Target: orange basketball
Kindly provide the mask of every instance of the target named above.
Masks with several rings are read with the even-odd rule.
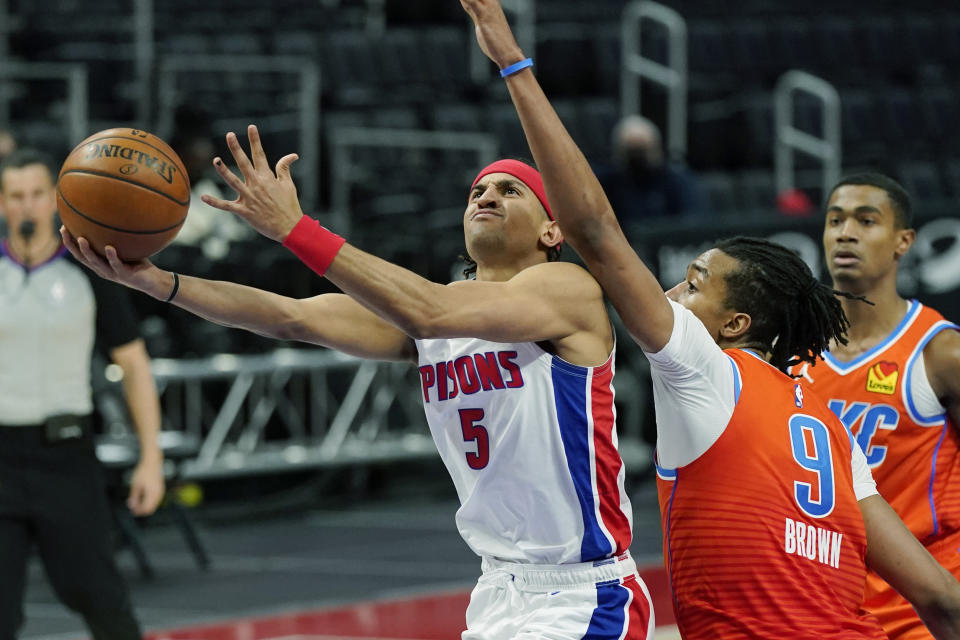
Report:
[[[175,236],[185,220],[190,200],[190,182],[182,161],[166,143],[154,135],[136,129],[116,128],[96,133],[79,144],[69,155],[60,170],[57,187],[57,198],[60,217],[67,229],[76,237],[85,237],[99,254],[103,254],[105,245],[114,245],[121,260],[135,261],[151,255],[165,247]]]

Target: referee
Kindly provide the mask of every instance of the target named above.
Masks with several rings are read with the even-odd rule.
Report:
[[[91,274],[72,259],[53,230],[56,205],[53,174],[46,156],[23,148],[0,163],[0,210],[7,223],[8,237],[0,246],[0,563],[0,640],[14,640],[22,623],[27,560],[31,544],[36,544],[50,582],[61,601],[84,618],[94,640],[133,640],[142,638],[126,585],[114,562],[112,524],[101,467],[96,458],[91,430],[92,399],[90,378],[93,344],[100,345],[123,370],[123,391],[140,440],[141,456],[133,474],[128,506],[136,516],[153,513],[165,493],[159,442],[160,410],[149,359],[125,291]]]

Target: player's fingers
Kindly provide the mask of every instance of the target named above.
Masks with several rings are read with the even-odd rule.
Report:
[[[85,237],[79,237],[77,240],[77,245],[81,254],[88,265],[97,266],[102,262],[92,249]]]
[[[255,169],[241,146],[237,135],[233,132],[226,133],[226,140],[228,147],[232,154],[238,168],[245,179],[249,179],[253,174]]]
[[[260,138],[258,128],[252,124],[248,126],[248,136],[250,147],[251,155],[255,169],[259,171],[269,170],[269,164]]]
[[[61,225],[60,230],[60,234],[64,245],[75,255],[76,255],[79,250],[76,244],[76,241],[72,234],[66,228],[64,225]]]
[[[86,260],[76,242],[72,237],[64,234],[63,239],[64,244],[68,250],[77,260],[83,264],[86,264]]]
[[[227,185],[240,195],[245,195],[247,191],[246,183],[235,175],[218,156],[213,162],[218,174],[223,178]]]
[[[292,180],[290,166],[300,158],[297,154],[289,154],[278,160],[276,167],[276,174],[278,179],[282,181]]]
[[[124,266],[115,248],[111,244],[104,247],[104,254],[110,266],[116,274],[120,274]]]
[[[201,201],[210,206],[228,212],[240,214],[244,209],[237,201],[229,201],[211,196],[207,194],[201,194]]]
[[[111,268],[103,258],[93,250],[88,241],[83,236],[76,239],[76,245],[80,255],[74,254],[82,262],[89,268],[96,272],[100,276],[109,278],[114,275]]]

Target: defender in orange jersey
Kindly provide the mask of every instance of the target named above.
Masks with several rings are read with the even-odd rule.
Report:
[[[956,576],[960,576],[960,436],[956,427],[960,418],[960,336],[958,326],[915,300],[905,300],[898,295],[896,285],[898,263],[914,241],[910,197],[898,183],[880,174],[861,174],[845,178],[834,188],[828,200],[823,240],[828,267],[836,289],[868,298],[874,306],[842,301],[850,323],[847,344],[834,343],[816,366],[802,366],[798,370],[856,437],[874,474],[879,492],[936,559]],[[864,606],[878,618],[891,638],[912,640],[931,637],[911,605],[876,574],[869,573]]]
[[[660,480],[666,552],[679,628],[684,638],[883,638],[879,622],[860,608],[867,565],[905,593],[938,638],[960,638],[960,585],[915,539],[874,488],[863,453],[823,401],[782,372],[790,363],[813,362],[834,338],[842,343],[847,320],[832,290],[818,283],[804,263],[791,251],[763,240],[735,239],[702,254],[690,267],[686,279],[666,294],[626,240],[598,181],[543,93],[496,0],[460,0],[474,21],[481,48],[501,69],[564,236],[580,254],[617,309],[631,335],[650,356],[658,418],[658,462],[666,478]]]

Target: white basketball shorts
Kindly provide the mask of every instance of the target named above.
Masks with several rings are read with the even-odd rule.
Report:
[[[636,566],[628,552],[618,557],[596,562],[564,565],[536,565],[509,563],[483,558],[483,573],[472,593],[466,615],[467,629],[462,635],[462,640],[652,640],[654,625],[653,607],[647,588],[637,573]]]

